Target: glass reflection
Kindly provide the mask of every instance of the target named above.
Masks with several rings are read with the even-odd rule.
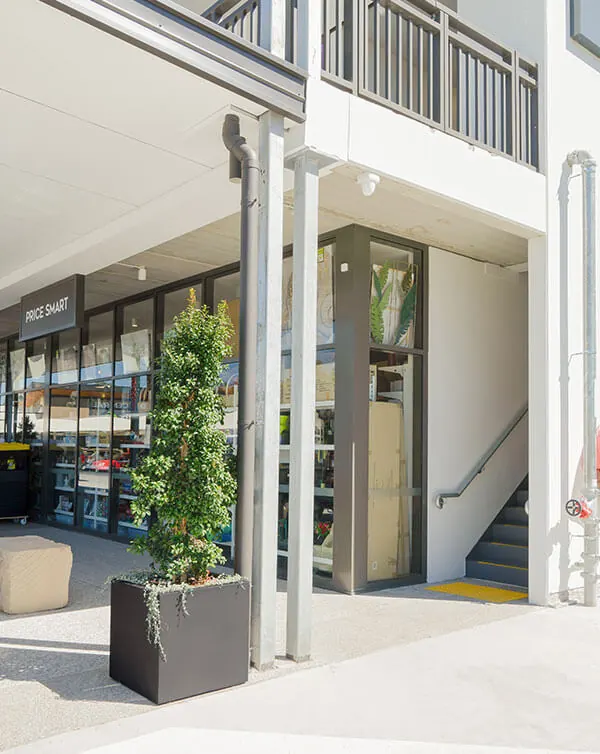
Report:
[[[80,400],[79,423],[78,483],[77,488],[79,505],[83,515],[83,527],[108,532],[108,521],[110,478],[110,440],[112,404],[110,383],[92,383],[81,387]]]
[[[148,414],[151,409],[151,399],[150,378],[145,375],[115,381],[115,391],[112,457],[113,486],[117,500],[117,534],[129,539],[147,531],[148,521],[139,527],[134,524],[131,503],[136,497],[131,480],[130,471],[138,465],[148,452],[151,440],[151,429]]]
[[[52,501],[50,507],[49,519],[58,523],[73,526],[75,522],[75,493],[78,419],[77,414],[77,391],[61,388],[51,390],[50,401],[49,445]]]

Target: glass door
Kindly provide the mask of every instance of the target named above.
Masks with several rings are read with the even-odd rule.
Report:
[[[370,331],[368,441],[368,511],[367,580],[371,582],[403,578],[419,574],[421,570],[422,496],[422,385],[423,363],[421,319],[418,315],[420,302],[418,293],[421,270],[421,254],[414,249],[371,241]]]
[[[83,527],[103,532],[109,532],[108,520],[111,464],[111,383],[103,383],[82,384],[80,396],[77,500]]]
[[[151,398],[150,377],[146,375],[139,375],[124,379],[115,380],[112,452],[112,482],[116,504],[116,531],[119,537],[131,538],[146,532],[148,527],[147,521],[139,527],[134,523],[131,504],[136,498],[132,485],[130,473],[148,453],[151,440],[151,429],[148,415],[151,408]]]
[[[76,509],[75,500],[77,456],[77,389],[57,388],[50,391],[49,449],[50,473],[50,498],[47,519],[65,525],[74,526]]]

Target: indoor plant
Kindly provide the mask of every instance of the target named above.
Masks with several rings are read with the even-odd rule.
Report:
[[[213,316],[205,307],[198,309],[193,289],[185,308],[163,340],[159,365],[155,406],[151,414],[153,437],[151,450],[131,475],[137,498],[131,506],[137,526],[151,520],[147,535],[131,542],[133,551],[150,554],[151,571],[115,577],[111,586],[110,676],[159,704],[245,682],[248,674],[249,584],[236,577],[214,576],[210,570],[225,558],[215,540],[230,521],[229,507],[235,503],[236,484],[228,456],[226,439],[219,427],[223,418],[222,398],[217,393],[223,358],[228,355],[231,326],[224,303]]]

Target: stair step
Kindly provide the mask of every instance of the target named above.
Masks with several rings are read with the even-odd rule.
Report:
[[[524,503],[528,501],[529,494],[528,490],[519,490],[515,493],[515,497],[516,501],[519,505],[524,505]]]
[[[504,565],[482,561],[468,559],[466,563],[466,575],[471,578],[524,587],[528,587],[528,568]]]
[[[480,541],[474,548],[469,557],[469,558],[479,561],[484,561],[496,564],[525,567],[528,567],[528,549],[527,545],[522,545],[502,543],[494,541]]]
[[[522,525],[500,523],[492,524],[491,531],[491,537],[493,541],[503,543],[528,546],[528,526]]]
[[[511,505],[504,508],[501,513],[497,523],[508,524],[528,525],[528,516],[523,506],[515,505]]]

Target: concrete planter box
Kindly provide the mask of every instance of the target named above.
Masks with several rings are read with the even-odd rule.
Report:
[[[159,649],[148,641],[146,622],[147,610],[142,586],[116,580],[111,587],[110,674],[112,678],[156,703],[161,704],[241,684],[247,681],[249,665],[249,630],[250,584],[244,581],[194,588],[186,597],[188,615],[181,614],[178,603],[180,596],[178,592],[165,592],[160,595],[161,634],[166,660],[161,659]]]

